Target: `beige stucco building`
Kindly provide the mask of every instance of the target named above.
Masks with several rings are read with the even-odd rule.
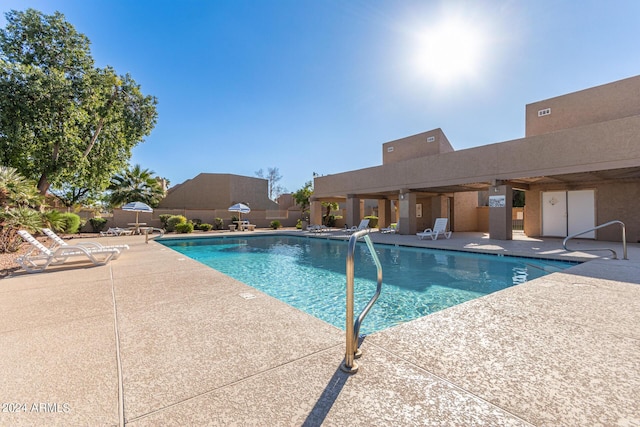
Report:
[[[262,227],[268,227],[271,219],[278,218],[280,207],[277,203],[268,198],[268,183],[266,179],[231,174],[201,173],[194,177],[168,190],[166,197],[162,200],[154,211],[154,217],[164,213],[185,215],[188,219],[196,218],[208,223],[213,223],[215,218],[221,218],[230,222],[232,215],[238,215],[228,211],[229,207],[237,203],[243,203],[251,207],[251,213],[242,216]]]
[[[382,165],[368,168],[315,178],[311,210],[311,223],[320,223],[322,214],[321,201],[335,201],[346,204],[346,224],[357,224],[362,217],[362,200],[377,200],[380,227],[399,220],[400,234],[412,234],[431,226],[437,217],[448,217],[452,231],[488,231],[493,239],[512,239],[512,194],[514,189],[525,191],[524,232],[529,236],[566,236],[612,220],[621,220],[626,224],[628,241],[640,241],[640,75],[604,85],[526,105],[526,133],[524,138],[463,150],[455,151],[440,128],[383,144]],[[585,236],[602,240],[620,240],[620,227],[607,227]],[[479,191],[489,200],[489,206],[479,206]]]

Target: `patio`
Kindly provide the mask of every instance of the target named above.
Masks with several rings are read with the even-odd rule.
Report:
[[[101,243],[128,243],[132,248],[106,267],[56,267],[37,275],[18,274],[0,281],[0,342],[2,371],[0,425],[345,425],[638,426],[640,419],[640,244],[629,244],[629,260],[611,260],[606,252],[591,254],[563,251],[560,239],[529,239],[519,235],[512,241],[491,240],[481,233],[454,233],[450,240],[420,240],[415,237],[373,233],[374,242],[568,259],[592,259],[588,262],[366,337],[363,342],[359,373],[351,376],[340,371],[346,341],[342,331],[167,248],[155,242],[145,244],[143,236],[98,238]],[[576,248],[603,247],[603,242],[577,241]],[[341,234],[335,232],[317,236],[324,238]],[[621,244],[611,244],[621,254]]]

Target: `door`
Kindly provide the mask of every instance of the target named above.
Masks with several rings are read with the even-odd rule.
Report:
[[[583,190],[579,191],[569,191],[567,195],[568,217],[568,235],[578,233],[589,229],[595,227],[595,194],[594,190]],[[595,231],[590,232],[579,236],[579,238],[595,238]]]
[[[559,192],[542,192],[542,234],[545,236],[550,236],[565,237],[567,234],[567,195],[565,191]]]
[[[542,236],[548,236],[563,237],[589,229],[595,226],[595,190],[581,190],[575,191],[542,192]],[[595,238],[595,231],[589,232],[578,237],[580,238]]]

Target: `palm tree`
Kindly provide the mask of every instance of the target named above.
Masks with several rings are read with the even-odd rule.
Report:
[[[126,170],[112,178],[110,186],[108,188],[111,192],[109,198],[110,205],[116,207],[132,201],[139,201],[155,207],[164,196],[164,191],[161,184],[155,175],[155,172],[148,169],[142,169],[138,163],[132,168]]]
[[[18,238],[17,231],[22,228],[32,232],[37,230],[41,225],[41,212],[31,208],[40,205],[42,201],[42,197],[39,193],[35,183],[26,179],[11,167],[0,166],[0,253],[11,252],[16,251],[21,243],[21,239]]]
[[[35,183],[28,180],[18,173],[16,169],[12,167],[0,166],[0,208],[7,210],[11,208],[18,207],[37,206],[41,204],[42,198],[37,190]]]

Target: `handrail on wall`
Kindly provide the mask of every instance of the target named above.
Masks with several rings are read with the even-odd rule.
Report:
[[[372,242],[368,234],[369,229],[358,231],[351,235],[349,242],[346,264],[346,274],[347,278],[346,295],[346,344],[345,359],[340,368],[345,372],[353,374],[357,372],[358,366],[354,359],[360,357],[361,353],[358,347],[358,335],[362,322],[380,295],[382,286],[382,268],[378,257]],[[365,241],[373,259],[377,269],[377,287],[375,293],[367,305],[360,314],[354,324],[354,254],[357,241],[360,237],[364,237]]]
[[[563,246],[565,250],[570,251],[567,247],[567,242],[571,239],[578,236],[588,233],[592,231],[615,224],[620,224],[622,231],[623,257],[624,260],[628,260],[627,255],[626,233],[625,224],[621,221],[617,220],[613,220],[608,222],[581,232],[570,235],[566,237],[563,241]],[[598,251],[607,250],[611,251],[613,255],[613,259],[617,259],[617,254],[614,249],[608,248],[595,248],[591,249],[580,249],[580,251]]]

